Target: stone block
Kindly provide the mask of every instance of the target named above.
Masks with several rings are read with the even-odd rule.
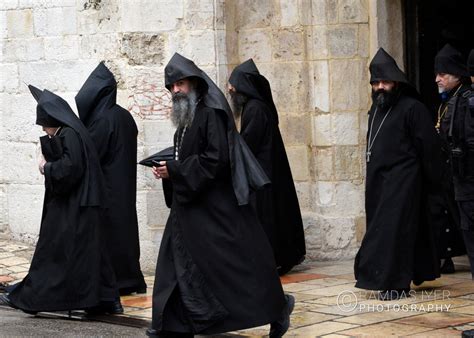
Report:
[[[308,44],[310,51],[310,58],[313,60],[323,59],[327,59],[328,57],[327,26],[313,26],[311,29],[313,33],[309,35],[309,39]]]
[[[257,29],[255,30],[246,30],[239,32],[238,37],[238,53],[240,61],[244,61],[250,58],[253,58],[255,62],[270,62],[272,59],[271,34],[271,30],[267,29]]]
[[[143,272],[149,275],[154,275],[156,267],[156,263],[162,236],[162,230],[158,230],[151,232],[152,234],[153,240],[144,240],[140,239],[140,262],[141,268]]]
[[[33,37],[34,30],[33,29],[33,12],[28,9],[26,10],[14,10],[6,12],[7,34],[8,38],[26,38]]]
[[[295,187],[298,198],[299,205],[301,210],[305,210],[307,211],[311,210],[312,200],[312,190],[311,183],[307,182],[295,182]]]
[[[311,125],[310,121],[310,116],[306,114],[302,115],[279,115],[279,125],[281,134],[286,145],[299,144],[308,144],[310,141]]]
[[[80,34],[111,33],[116,33],[120,30],[116,28],[120,26],[120,14],[119,10],[120,2],[113,0],[95,0],[85,3],[78,2],[77,7],[77,15],[78,33]]]
[[[358,244],[360,244],[361,243],[366,231],[366,218],[365,216],[355,217],[355,238]]]
[[[338,250],[342,249],[350,245],[355,233],[355,225],[354,220],[351,216],[347,218],[323,218],[321,224],[321,234],[324,236],[323,241],[325,250],[329,249]]]
[[[327,0],[326,3],[327,23],[328,24],[334,24],[338,23],[338,17],[339,13],[338,8],[339,10],[338,4],[338,0]]]
[[[332,145],[331,122],[331,117],[328,113],[323,115],[317,115],[312,117],[312,144],[319,147],[322,146],[328,146]]]
[[[31,61],[36,61],[44,58],[44,46],[42,38],[33,38],[31,39],[5,39],[2,47],[3,53],[3,61],[6,62]]]
[[[332,125],[332,130],[333,140],[334,144],[341,145],[359,145],[359,127],[358,114],[352,113],[335,113],[331,115]]]
[[[38,235],[40,227],[43,204],[44,192],[44,187],[41,185],[17,184],[10,184],[7,189],[8,207],[8,222],[11,232],[21,237],[35,237]]]
[[[338,8],[339,10],[339,23],[368,23],[368,5],[367,0],[339,0]]]
[[[300,61],[305,60],[306,56],[306,38],[305,31],[301,29],[282,29],[273,33],[273,59],[276,61]]]
[[[97,65],[97,60],[87,60],[81,61],[75,60],[59,62],[55,61],[37,62],[23,63],[19,65],[19,74],[21,79],[28,79],[29,83],[33,84],[41,88],[45,88],[62,96],[61,92],[77,92],[81,87],[84,80],[88,77],[90,73]],[[28,92],[26,86],[21,88],[23,92]]]
[[[145,145],[153,145],[164,144],[170,146],[173,144],[173,139],[176,128],[172,124],[170,120],[165,120],[163,121],[145,121],[143,124],[144,129],[143,132],[143,139]]]
[[[334,175],[333,162],[333,151],[332,147],[322,148],[323,147],[318,147],[313,150],[313,164],[314,162],[313,171],[315,180],[320,181],[318,180],[325,181],[332,180]]]
[[[61,8],[36,9],[33,14],[34,20],[34,26],[36,35],[41,36],[48,36],[69,35],[77,33],[76,20],[77,15],[75,7],[59,7]]]
[[[143,0],[122,0],[121,5],[121,32],[151,32],[155,33],[161,31],[177,30],[184,16],[184,1],[164,0],[153,1]],[[153,12],[153,16],[149,14]]]
[[[369,56],[369,26],[368,24],[359,24],[358,27],[359,27],[358,36],[358,55],[361,57],[368,58]]]
[[[188,36],[186,42],[184,50],[185,55],[192,60],[201,67],[204,66],[214,66],[216,61],[216,52],[215,45],[216,39],[213,30],[206,30],[204,31],[191,31]]]
[[[275,8],[275,2],[272,0],[262,0],[258,1],[250,0],[238,0],[237,5],[237,17],[238,23],[236,27],[239,31],[244,29],[259,28],[266,28],[275,24],[276,19],[277,8]]]
[[[8,26],[7,15],[7,11],[0,11],[0,39],[3,39],[7,37],[8,35]]]
[[[331,60],[329,63],[329,69],[331,89],[331,107],[332,111],[359,111],[367,108],[367,103],[368,95],[364,83],[368,84],[366,60]]]
[[[7,200],[6,187],[4,186],[0,186],[0,233],[5,233],[8,229],[9,231],[8,224],[8,207]]]
[[[0,99],[4,108],[3,108],[1,124],[2,135],[2,139],[12,142],[38,142],[38,138],[43,135],[41,128],[35,124],[36,114],[36,102],[30,93],[20,94],[21,95],[0,94]]]
[[[359,115],[359,122],[360,120],[359,127],[359,144],[364,145],[365,145],[367,140],[368,122],[368,115],[367,111],[362,111]]]
[[[38,167],[38,159],[37,154],[39,153],[37,145],[38,144],[32,143],[7,142],[3,144],[7,147],[4,152],[4,166],[3,171],[4,179],[8,182],[18,184],[18,183],[25,184],[43,184],[44,178],[40,173]]]
[[[311,63],[312,71],[311,84],[312,91],[310,91],[311,102],[311,107],[317,111],[324,112],[329,112],[330,108],[329,75],[329,68],[328,61],[315,61]]]
[[[286,0],[284,1],[280,1],[280,12],[281,16],[280,25],[282,27],[289,27],[298,25],[300,23],[299,16],[299,0]]]
[[[76,5],[76,0],[19,0],[19,7],[22,8],[41,8],[62,7],[72,7]]]
[[[329,53],[331,57],[351,57],[357,54],[358,48],[358,25],[344,25],[342,26],[337,26],[328,28],[327,37],[328,41],[327,42]]]
[[[365,188],[364,183],[360,180],[355,180],[353,181],[345,181],[337,182],[335,186],[334,204],[335,208],[332,215],[337,216],[359,216],[363,215],[364,211],[364,200],[365,202],[364,194]]]
[[[321,250],[323,246],[323,237],[321,233],[321,225],[320,227],[321,220],[321,216],[311,212],[303,212],[302,215],[303,222],[305,234],[306,254],[306,261],[311,261],[315,259]]]
[[[163,64],[164,60],[164,48],[165,38],[161,34],[141,33],[124,33],[121,38],[120,47],[120,51],[123,57],[127,58],[129,65],[144,65]]]
[[[282,63],[263,64],[259,65],[259,70],[268,80],[272,87],[273,97],[278,110],[280,114],[285,113],[291,114],[306,113],[310,109],[310,98],[308,94],[309,86],[309,66],[307,62],[288,62]]]
[[[133,115],[145,120],[168,120],[171,109],[171,94],[163,85],[164,82],[162,73],[159,74],[153,71],[149,71],[145,69],[144,72],[137,72],[127,73],[126,83],[129,92],[126,105],[125,106]]]
[[[66,36],[56,37],[44,37],[44,52],[46,60],[54,60],[58,61],[69,60],[77,60],[79,57],[79,36],[68,35]]]
[[[309,165],[308,150],[306,145],[302,145],[300,146],[292,146],[286,147],[286,151],[288,156],[289,161],[294,181],[307,181],[309,178]]]
[[[312,0],[311,2],[312,20],[312,24],[315,25],[325,25],[327,22],[327,0]]]
[[[150,228],[164,228],[168,219],[169,214],[170,210],[166,205],[162,189],[154,191],[147,191],[147,226]],[[161,180],[160,183],[161,186]]]
[[[200,10],[197,8],[189,8],[185,14],[184,21],[186,29],[191,30],[202,30],[213,29],[215,20],[214,14],[214,10]]]
[[[4,92],[13,93],[17,91],[19,86],[18,70],[18,66],[12,63],[4,64],[0,64],[0,75],[1,73],[0,82],[0,92]]]
[[[335,179],[340,180],[344,180],[361,179],[361,161],[362,159],[359,151],[359,147],[355,146],[336,146],[334,153],[334,159]]]
[[[17,9],[18,7],[18,0],[4,0],[0,2],[0,11],[3,11]]]
[[[105,34],[85,35],[81,37],[80,44],[80,57],[85,59],[108,60],[118,58],[121,47],[122,47],[119,42],[120,37],[114,33],[109,34]]]

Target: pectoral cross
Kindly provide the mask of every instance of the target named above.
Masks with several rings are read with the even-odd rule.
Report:
[[[366,161],[367,163],[370,162],[371,151],[367,151],[366,154]]]

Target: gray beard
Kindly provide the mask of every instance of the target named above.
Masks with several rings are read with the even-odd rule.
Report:
[[[195,90],[191,90],[188,94],[181,93],[177,93],[173,95],[172,100],[173,104],[170,118],[174,126],[178,128],[191,126],[194,118],[195,111],[197,100],[197,94]]]
[[[242,113],[244,105],[247,103],[248,99],[245,95],[238,93],[232,93],[230,97],[231,97],[230,104],[231,102],[231,106],[233,113],[235,119],[239,119]]]

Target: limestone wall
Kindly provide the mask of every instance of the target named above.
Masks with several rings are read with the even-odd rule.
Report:
[[[131,111],[139,128],[139,140],[138,157],[142,158],[172,143],[173,129],[168,117],[170,97],[163,84],[163,67],[176,50],[193,59],[212,76],[218,79],[218,62],[223,55],[217,53],[219,34],[217,17],[222,14],[222,1],[212,0],[35,0],[9,0],[0,2],[0,73],[0,110],[1,133],[0,138],[2,165],[0,175],[0,231],[8,231],[17,238],[35,242],[39,229],[44,190],[43,179],[37,170],[36,157],[38,137],[42,135],[41,127],[34,125],[36,104],[24,83],[30,83],[42,88],[46,88],[64,97],[76,111],[74,96],[90,73],[102,59],[111,60],[110,64],[119,80],[119,103]],[[161,185],[152,176],[150,171],[140,166],[138,170],[137,204],[142,254],[142,266],[149,270],[154,269],[160,240],[168,212],[162,196]]]
[[[37,142],[42,130],[35,124],[35,103],[24,82],[54,91],[68,100],[75,110],[74,95],[100,60],[107,59],[119,81],[119,103],[131,111],[139,127],[139,159],[171,144],[173,129],[169,121],[170,97],[163,85],[163,67],[175,51],[193,59],[223,87],[232,67],[252,57],[262,72],[270,81],[280,117],[280,124],[304,216],[309,259],[333,259],[353,257],[365,228],[363,198],[365,169],[363,159],[369,101],[368,68],[369,55],[384,36],[391,36],[385,30],[375,37],[378,14],[392,10],[396,1],[388,0],[388,6],[378,6],[374,0],[59,0],[5,0],[0,2],[0,145],[2,162],[0,174],[0,231],[8,231],[18,238],[34,241],[38,234],[43,196],[43,180],[37,169],[36,160]],[[163,201],[161,187],[148,170],[140,167],[138,173],[137,205],[139,218],[143,268],[153,270],[168,211]],[[393,50],[400,46],[394,42]]]

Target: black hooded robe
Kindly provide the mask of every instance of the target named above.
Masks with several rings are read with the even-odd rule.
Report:
[[[371,64],[371,81],[388,80],[397,81],[402,88],[398,99],[392,106],[390,113],[386,115],[388,108],[378,110],[373,123],[372,141],[385,116],[385,120],[372,146],[370,159],[367,163],[365,202],[367,229],[355,260],[355,269],[356,287],[371,290],[388,290],[409,288],[412,280],[418,283],[439,277],[439,264],[434,243],[434,235],[427,219],[427,196],[429,186],[439,179],[439,140],[428,111],[424,105],[412,96],[412,90],[407,84],[403,74],[396,65],[394,60],[381,49],[376,55]],[[374,118],[375,103],[369,111],[369,128]]]
[[[20,309],[33,312],[48,311],[59,311],[90,308],[98,305],[100,301],[114,301],[118,295],[110,264],[102,251],[100,237],[101,216],[100,201],[101,174],[98,160],[86,130],[65,101],[54,94],[45,90],[41,95],[38,104],[38,110],[63,124],[58,134],[50,139],[42,139],[44,154],[47,162],[44,168],[45,185],[46,189],[39,237],[28,274],[8,295],[12,304]],[[46,151],[48,142],[52,151]]]
[[[138,132],[136,124],[130,113],[116,103],[117,84],[113,75],[104,64],[100,63],[86,81],[76,96],[76,101],[80,118],[88,130],[98,152],[105,181],[107,202],[104,220],[105,232],[105,240],[121,293],[127,294],[136,291],[146,291],[146,284],[139,264],[140,252],[138,226],[136,207],[137,149],[137,136]]]
[[[272,246],[273,251],[280,274],[287,273],[293,266],[303,262],[306,252],[303,224],[297,196],[285,148],[278,125],[278,114],[272,98],[270,86],[266,78],[260,74],[254,63],[251,59],[235,68],[229,79],[229,83],[233,85],[238,93],[244,94],[248,99],[242,110],[241,121],[241,134],[273,184],[260,191],[255,192],[255,197],[253,205]]]
[[[246,205],[240,206],[235,190],[245,179],[236,183],[232,180],[233,171],[232,156],[229,150],[229,134],[231,130],[228,112],[212,107],[217,105],[216,96],[225,105],[224,94],[214,95],[217,87],[210,87],[207,93],[197,106],[192,124],[182,137],[183,129],[177,130],[174,141],[182,140],[179,152],[179,160],[167,161],[170,178],[162,181],[171,210],[162,240],[157,264],[153,298],[153,316],[152,327],[158,331],[165,331],[210,334],[230,331],[267,324],[277,320],[285,304],[284,296],[269,243],[252,209]],[[175,53],[165,70],[167,85],[185,77],[193,76],[210,81],[192,62]]]

